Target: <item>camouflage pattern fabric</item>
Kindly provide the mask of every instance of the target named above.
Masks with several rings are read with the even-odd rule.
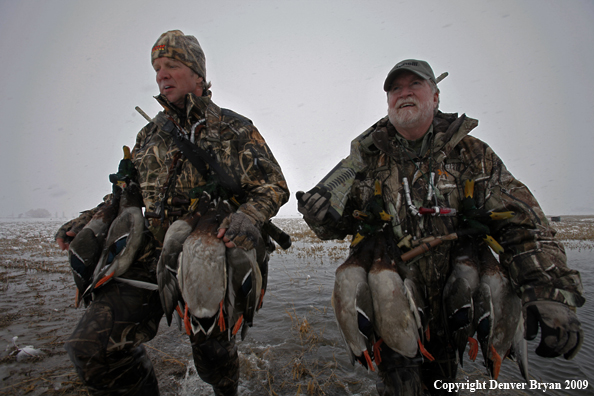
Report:
[[[213,386],[215,396],[236,396],[238,391],[239,375],[240,373],[238,352],[235,341],[235,336],[231,336],[231,339],[227,339],[227,331],[221,332],[217,329],[214,334],[207,338],[202,334],[190,336],[193,358],[198,374],[203,381]]]
[[[468,134],[479,122],[468,117],[438,112],[433,122],[433,140],[426,152],[419,154],[396,139],[397,132],[385,116],[361,135],[353,143],[349,161],[358,164],[360,171],[349,182],[348,199],[339,222],[325,220],[321,223],[309,218],[304,218],[320,239],[340,239],[353,234],[356,224],[352,212],[363,208],[373,195],[375,180],[381,181],[386,211],[393,216],[391,226],[397,241],[411,235],[416,240],[427,237],[447,235],[459,229],[457,217],[414,215],[408,208],[402,178],[407,178],[414,207],[429,207],[438,206],[460,210],[464,191],[464,182],[470,179],[475,181],[474,196],[478,208],[496,211],[512,211],[517,214],[510,219],[494,222],[490,234],[506,249],[499,259],[508,270],[515,290],[524,302],[539,300],[555,300],[576,308],[584,304],[580,273],[567,267],[564,249],[561,243],[554,238],[555,234],[536,200],[526,186],[512,176],[501,160],[488,145]],[[452,242],[445,243],[406,264],[419,268],[431,314],[429,328],[444,337],[441,313],[443,287],[450,273]],[[436,197],[428,201],[428,187],[431,183]],[[435,173],[435,179],[431,181],[431,173]]]
[[[205,55],[197,39],[193,36],[189,35],[185,35],[179,30],[174,30],[163,33],[155,43],[152,49],[151,56],[151,64],[158,58],[163,57],[167,57],[175,59],[181,62],[187,66],[200,76],[206,79],[206,74]]]
[[[111,395],[115,392],[124,395],[159,395],[157,381],[151,362],[141,344],[150,340],[156,335],[159,323],[163,313],[161,307],[158,292],[141,289],[117,282],[110,282],[103,287],[85,313],[69,340],[65,343],[65,347],[80,377],[88,388],[91,394],[96,396]]]
[[[132,151],[133,161],[140,175],[140,183],[147,211],[155,211],[163,195],[163,187],[167,180],[167,172],[163,171],[168,169],[179,150],[168,133],[160,129],[167,120],[166,114],[172,117],[183,128],[190,133],[194,124],[203,119],[204,127],[197,127],[195,140],[197,145],[215,157],[224,170],[237,179],[248,198],[237,210],[246,214],[258,228],[277,213],[279,209],[288,200],[289,191],[281,169],[262,136],[248,119],[231,112],[222,110],[206,96],[198,97],[189,93],[186,97],[186,108],[184,113],[175,111],[173,106],[161,95],[156,98],[166,109],[165,113],[160,113],[138,134],[135,147]],[[170,195],[188,200],[191,190],[196,187],[205,186],[208,182],[188,160],[181,162],[175,187]],[[157,229],[167,226],[160,225],[158,221],[150,220],[152,229],[160,241],[165,234]]]

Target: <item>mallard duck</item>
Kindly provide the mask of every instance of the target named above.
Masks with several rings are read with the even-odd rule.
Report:
[[[405,283],[395,267],[392,263],[388,253],[386,237],[383,231],[377,234],[373,262],[369,271],[368,278],[374,309],[374,327],[383,342],[394,351],[408,358],[413,358],[419,352],[429,360],[434,359],[425,349],[422,342],[423,325],[414,291],[416,288],[412,280]]]
[[[175,222],[170,226],[165,234],[162,251],[157,264],[157,278],[161,302],[167,321],[168,325],[171,325],[172,315],[178,306],[178,302],[182,300],[177,279],[178,269],[178,258],[183,248],[183,244],[192,231],[195,227],[202,214],[200,208],[200,202],[197,210],[190,213]],[[203,211],[208,207],[209,197],[205,197],[206,203],[206,207]]]
[[[119,198],[114,197],[110,202],[103,205],[81,231],[77,234],[69,245],[68,256],[77,290],[75,301],[75,306],[78,307],[82,298],[83,294],[92,281],[92,276],[99,260],[105,240],[111,224],[117,215],[119,207]]]
[[[473,256],[473,250],[471,245],[464,245],[458,252],[454,260],[452,271],[444,287],[443,298],[444,310],[447,320],[448,331],[450,334],[455,347],[458,352],[460,365],[463,366],[463,354],[469,341],[472,343],[469,352],[470,359],[475,361],[478,351],[478,345],[472,337],[475,332],[473,295],[477,289],[479,284],[479,271],[477,258]]]
[[[227,201],[218,200],[215,202],[211,202],[208,210],[200,218],[196,226],[184,242],[182,252],[179,257],[179,264],[177,277],[179,284],[181,295],[185,303],[184,320],[187,332],[195,334],[202,332],[207,335],[211,334],[218,324],[221,331],[226,330],[227,326],[225,321],[224,306],[227,287],[227,271],[226,248],[222,240],[217,237],[218,228],[223,219],[231,213],[231,209]]]
[[[493,255],[490,249],[485,248],[480,251],[481,268],[480,273],[480,283],[474,295],[475,321],[475,328],[487,369],[492,378],[497,380],[503,359],[509,354],[516,334],[519,328],[518,324],[521,316],[521,301],[513,290],[505,271]]]
[[[334,288],[332,296],[332,306],[352,364],[357,360],[366,368],[373,370],[370,353],[375,342],[373,327],[374,320],[372,296],[366,278],[374,257],[373,250],[375,246],[375,238],[365,238],[354,248],[345,262],[337,268]]]
[[[143,201],[139,186],[136,182],[129,180],[125,183],[121,184],[122,189],[117,217],[112,221],[98,264],[95,269],[93,277],[93,281],[84,294],[86,295],[90,293],[115,277],[118,277],[126,272],[133,263],[142,244],[145,229],[144,224],[144,218],[142,212]]]
[[[116,253],[120,253],[124,248],[127,239],[120,238],[122,223],[130,219],[124,207],[133,207],[132,212],[134,218],[132,224],[137,225],[142,217],[141,207],[143,203],[138,186],[134,181],[138,175],[132,161],[129,146],[123,146],[123,158],[120,162],[117,173],[108,175],[113,185],[110,202],[100,207],[91,220],[76,236],[69,247],[69,260],[72,267],[77,288],[77,295],[75,303],[77,307],[83,296],[87,296],[101,280],[96,277],[97,268],[103,268],[106,263],[102,261],[105,248],[111,249],[112,256],[107,255],[106,260],[113,260]],[[122,217],[118,224],[119,228],[110,233],[115,217]],[[136,226],[137,231],[141,234],[143,227]],[[129,255],[131,249],[127,249],[125,254]],[[99,261],[103,264],[98,267]],[[137,216],[140,211],[140,218]],[[106,244],[106,240],[111,242]],[[92,283],[94,287],[89,287]],[[116,243],[115,247],[111,244]],[[111,265],[111,261],[107,264]]]

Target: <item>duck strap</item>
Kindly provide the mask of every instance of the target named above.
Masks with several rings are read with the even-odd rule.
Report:
[[[163,125],[162,129],[167,132],[172,136],[174,142],[181,152],[200,173],[206,180],[208,172],[207,165],[214,173],[217,180],[221,186],[229,191],[240,201],[244,201],[245,194],[240,185],[235,178],[227,173],[220,165],[208,152],[189,141],[183,134],[180,129],[170,117],[167,122]]]

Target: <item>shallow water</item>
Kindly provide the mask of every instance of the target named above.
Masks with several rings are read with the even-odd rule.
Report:
[[[321,242],[304,234],[305,224],[299,220],[281,219],[275,222],[294,236],[294,246],[287,251],[276,251],[271,258],[268,288],[263,306],[245,340],[238,342],[241,362],[240,395],[375,395],[376,373],[368,373],[361,365],[351,366],[330,305],[335,270],[346,258],[348,244],[343,242]],[[53,246],[53,235],[62,221],[10,221],[2,219],[0,227],[0,394],[85,394],[62,347],[84,310],[73,308],[74,286],[64,252],[60,252]],[[161,395],[211,395],[212,391],[197,376],[193,368],[190,346],[186,334],[162,320],[159,334],[146,346],[158,373]],[[594,318],[591,304],[587,303],[578,313],[586,335],[581,351],[573,361],[541,358],[529,352],[530,375],[535,381],[560,383],[564,387],[566,380],[586,380],[594,384],[594,375],[590,365],[594,356],[594,340],[590,336]],[[581,272],[587,301],[594,292],[592,257],[594,245],[581,243],[578,247],[567,249],[569,265]],[[457,382],[489,381],[480,355],[474,363],[466,359],[463,370],[459,370]],[[516,364],[508,359],[503,365],[499,380],[503,384],[523,381]],[[44,356],[21,361],[16,360],[17,350],[12,341],[13,336],[18,336],[16,343],[20,348],[30,345],[44,352]],[[490,394],[494,395],[521,394],[541,394],[544,390],[508,391],[496,389],[473,393],[464,390],[461,394]],[[561,395],[593,395],[593,388],[590,384],[586,390],[547,390],[546,394]],[[529,342],[529,350],[535,350],[538,341]]]

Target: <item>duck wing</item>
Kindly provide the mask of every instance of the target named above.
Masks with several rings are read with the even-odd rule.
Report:
[[[161,303],[169,326],[171,325],[172,315],[181,299],[181,295],[177,279],[178,269],[178,258],[183,248],[183,244],[194,228],[200,216],[200,213],[193,213],[185,218],[175,221],[168,229],[164,239],[162,251],[157,264],[157,278]]]

